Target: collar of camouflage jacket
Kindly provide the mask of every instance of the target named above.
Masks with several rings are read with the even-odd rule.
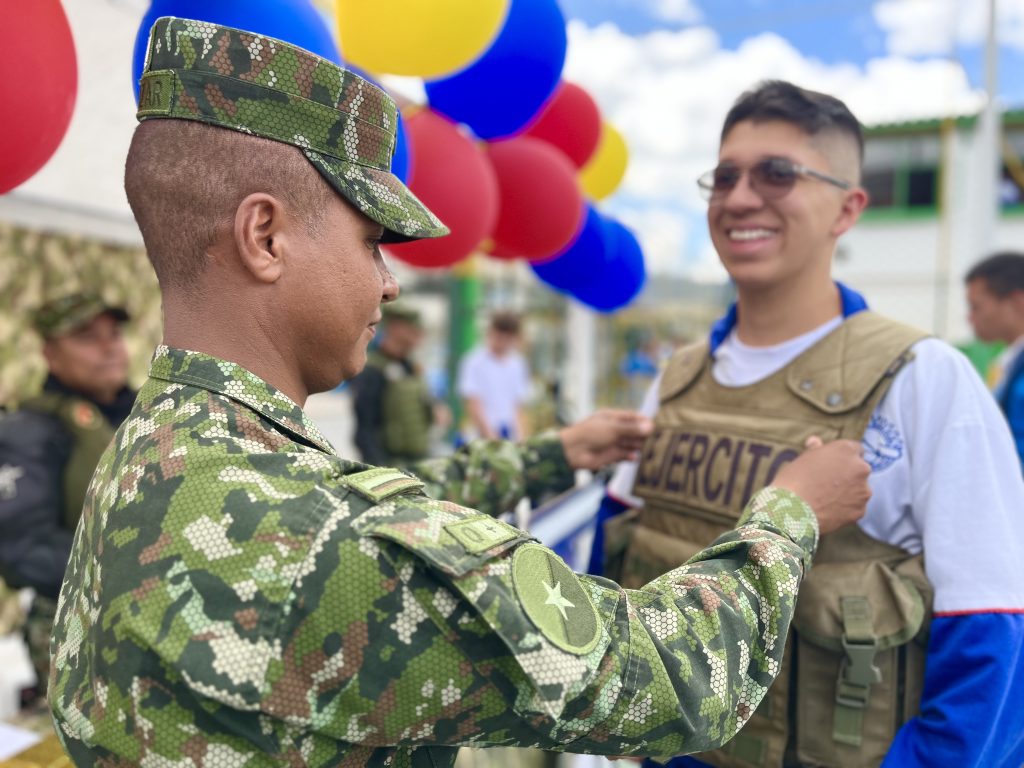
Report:
[[[303,441],[333,455],[337,455],[333,447],[299,406],[286,395],[240,365],[201,353],[160,345],[154,353],[149,372],[151,378],[199,387],[231,399],[255,411]]]

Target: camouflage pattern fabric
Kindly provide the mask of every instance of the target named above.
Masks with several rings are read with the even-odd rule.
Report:
[[[33,326],[43,337],[53,337],[62,335],[81,327],[101,314],[109,313],[120,322],[126,322],[129,318],[127,311],[122,307],[111,305],[106,302],[96,293],[77,291],[46,302],[33,313]]]
[[[397,106],[387,93],[358,75],[312,53],[272,38],[196,20],[162,17],[151,28],[147,59],[140,85],[138,119],[173,118],[194,120],[290,144],[300,148],[316,169],[343,197],[387,230],[385,242],[444,236],[449,231],[390,170],[397,132]]]
[[[422,479],[340,459],[290,399],[240,367],[205,355],[159,347],[133,412],[102,459],[89,493],[60,599],[51,652],[50,703],[62,742],[77,765],[338,766],[451,766],[457,746],[527,746],[606,754],[670,754],[705,749],[729,739],[757,706],[778,667],[799,583],[817,545],[817,523],[807,506],[787,492],[769,488],[754,497],[739,526],[693,560],[637,591],[626,591],[604,579],[574,575],[557,556],[517,529],[465,506],[428,497]],[[534,484],[570,478],[557,438],[543,435],[521,449],[487,443],[423,469],[431,493],[477,503],[493,512],[509,507]]]
[[[48,301],[76,291],[99,292],[105,303],[126,308],[133,319],[123,330],[131,361],[130,379],[136,386],[145,379],[152,351],[161,338],[162,330],[159,290],[155,276],[143,249],[104,243],[87,238],[32,231],[0,221],[0,305],[5,309],[0,314],[0,405],[12,407],[38,391],[45,377],[46,365],[40,351],[42,341],[32,324],[34,311]]]
[[[57,606],[56,600],[40,595],[35,595],[26,618],[24,628],[24,637],[29,653],[30,659],[37,676],[37,684],[41,693],[45,693],[45,688],[49,675],[49,654],[51,638]]]

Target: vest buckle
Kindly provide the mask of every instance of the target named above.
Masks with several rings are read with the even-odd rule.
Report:
[[[844,635],[841,640],[846,657],[840,669],[836,691],[836,702],[844,706],[861,709],[866,706],[871,685],[880,682],[882,678],[880,669],[873,664],[877,649],[877,641],[863,642],[852,642]]]

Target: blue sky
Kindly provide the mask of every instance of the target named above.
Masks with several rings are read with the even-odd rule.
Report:
[[[988,0],[558,0],[568,20],[569,48],[563,77],[584,86],[595,98],[604,117],[623,132],[630,150],[630,163],[621,188],[598,206],[638,232],[650,272],[671,272],[710,281],[726,279],[706,235],[705,208],[696,193],[694,178],[716,162],[718,126],[735,97],[759,80],[776,77],[837,95],[866,125],[978,112],[984,100],[984,47]],[[1024,106],[1024,0],[1000,0],[1000,102],[1008,107]]]
[[[736,49],[746,39],[764,32],[776,33],[806,55],[827,64],[850,63],[861,65],[888,52],[889,30],[880,25],[876,6],[885,4],[864,0],[558,0],[564,13],[591,26],[611,21],[623,32],[635,36],[658,30],[705,26],[717,31],[723,48]],[[933,51],[919,53],[910,57],[919,60],[936,57],[938,50],[957,59],[963,66],[972,85],[982,88],[984,79],[983,44],[977,37],[979,29],[962,30],[967,13],[974,16],[985,9],[986,0],[957,0],[962,8],[952,14],[934,13],[935,7],[943,4],[941,0],[896,0],[892,5],[904,5],[909,16],[919,11],[921,25],[938,33],[923,32],[933,40]],[[1024,51],[1019,45],[1007,44],[1002,47],[1000,59],[1000,92],[1003,102],[1010,106],[1024,106]],[[1014,17],[1007,23],[1011,28],[1009,37],[1020,43],[1020,21],[1019,3],[1001,0],[1004,13]],[[963,6],[977,6],[966,13]]]

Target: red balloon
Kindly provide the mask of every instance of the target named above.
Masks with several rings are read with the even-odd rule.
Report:
[[[7,15],[0,53],[0,156],[0,194],[9,191],[30,177],[46,163],[61,142],[71,119],[77,93],[77,69],[75,49],[70,27],[59,0],[33,0],[21,3]]]
[[[601,134],[601,117],[598,107],[590,95],[581,87],[563,80],[551,99],[534,122],[522,134],[546,141],[564,152],[577,168],[582,168],[596,150]]]
[[[386,246],[386,250],[402,260],[419,267],[445,267],[462,260],[479,247],[481,242],[492,230],[498,215],[498,188],[494,172],[484,153],[449,119],[429,108],[424,108],[407,116],[405,121],[411,157],[408,185],[424,204],[450,228],[451,233],[444,237]]]
[[[567,245],[578,232],[584,213],[584,205],[574,166],[562,152],[536,138],[521,136],[510,140],[489,143],[488,154],[498,179],[500,202],[498,219],[492,233],[493,246],[490,254],[500,258],[544,259],[551,256]]]

